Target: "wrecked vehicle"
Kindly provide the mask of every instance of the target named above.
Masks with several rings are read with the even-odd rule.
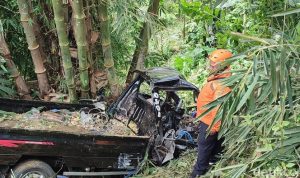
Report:
[[[146,135],[150,137],[151,153],[152,160],[156,163],[160,165],[168,161],[173,158],[177,151],[184,150],[189,146],[195,146],[194,137],[196,135],[193,123],[193,118],[189,115],[187,115],[185,110],[183,107],[183,101],[176,92],[183,91],[191,91],[192,93],[189,97],[195,100],[199,92],[198,88],[184,79],[176,70],[169,68],[155,68],[145,71],[137,71],[138,76],[127,89],[109,109],[108,112],[111,116],[123,120],[127,120],[128,124],[131,122],[135,122],[139,130],[138,135]]]
[[[49,177],[55,173],[66,176],[94,176],[119,175],[129,175],[134,174],[143,160],[145,155],[149,151],[152,159],[158,164],[162,164],[173,158],[179,152],[190,146],[195,146],[193,135],[192,117],[186,114],[182,100],[177,93],[179,91],[190,91],[194,93],[189,97],[194,98],[198,95],[198,88],[184,79],[176,70],[167,68],[155,68],[145,71],[138,71],[136,79],[132,83],[108,109],[107,113],[110,119],[116,119],[124,123],[129,127],[132,122],[136,124],[138,129],[136,136],[110,135],[100,134],[96,132],[86,133],[72,133],[57,131],[33,130],[28,130],[20,128],[10,128],[0,127],[0,172],[3,177],[10,175],[17,177],[39,176]],[[54,103],[38,101],[28,101],[4,99],[0,99],[0,110],[19,113],[23,113],[28,111],[32,108],[42,107],[44,111],[56,109],[67,109],[71,111],[77,111],[83,108],[92,110],[98,107],[98,103],[84,104],[70,104]]]

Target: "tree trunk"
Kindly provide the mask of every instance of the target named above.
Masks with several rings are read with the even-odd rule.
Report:
[[[3,56],[6,62],[7,67],[8,67],[15,82],[16,87],[19,95],[21,99],[26,99],[31,100],[32,98],[30,95],[30,91],[23,78],[21,77],[19,72],[15,64],[12,59],[12,57],[10,53],[10,51],[4,37],[4,35],[0,30],[0,52]]]
[[[36,21],[36,17],[34,20],[35,24],[34,22],[34,27],[33,27],[35,31],[36,36],[38,44],[40,45],[40,50],[42,58],[44,63],[47,61],[47,56],[45,52],[45,49],[47,49],[45,42],[43,38],[40,24]]]
[[[110,34],[109,24],[108,11],[108,0],[99,0],[99,8],[98,10],[100,22],[101,38],[102,50],[103,48],[104,64],[108,76],[108,80],[113,98],[115,98],[119,95],[119,91],[118,80],[116,75],[112,53],[111,41]]]
[[[93,50],[93,46],[91,38],[92,38],[92,22],[91,9],[91,5],[92,7],[90,0],[85,0],[85,11],[86,17],[85,21],[86,25],[86,32],[87,30],[86,37],[88,45],[87,51],[88,49],[88,59],[90,66],[89,76],[90,82],[90,90],[92,98],[95,98],[97,94],[97,90],[95,78],[93,74],[94,74],[95,70],[95,62],[94,62],[92,54]]]
[[[144,60],[148,52],[148,43],[151,36],[151,32],[149,28],[149,23],[146,21],[145,21],[139,35],[139,37],[136,41],[136,47],[130,67],[127,77],[126,82],[127,86],[133,79],[134,74],[134,70],[139,70],[144,69]],[[149,5],[148,12],[150,15],[154,16],[154,19],[157,18],[159,7],[159,1],[161,0],[151,0]]]
[[[37,76],[41,98],[42,98],[49,93],[50,87],[48,81],[47,75],[46,74],[46,70],[44,66],[43,61],[44,61],[42,57],[39,44],[37,42],[36,36],[35,34],[34,25],[31,24],[33,20],[33,18],[29,15],[30,13],[29,4],[27,0],[18,0],[19,11],[21,16],[21,22],[25,32],[26,38],[28,45],[28,49],[30,50],[35,69],[35,74],[36,72]]]
[[[44,62],[45,64],[46,60],[47,57],[45,53],[46,45],[44,39],[42,35],[41,25],[39,23],[37,19],[34,15],[33,13],[33,9],[31,1],[32,0],[28,1],[27,0],[29,7],[29,16],[32,17],[33,23],[34,21],[33,28],[35,30],[34,34],[35,32],[36,39],[40,47],[40,50],[43,61],[44,59],[43,63]],[[42,7],[45,11],[46,7],[46,6],[42,6]],[[45,4],[44,2],[43,4]]]
[[[71,2],[72,4],[73,14],[75,22],[75,35],[78,52],[79,66],[80,75],[81,87],[81,97],[84,98],[89,98],[89,75],[88,71],[89,67],[88,63],[87,46],[86,33],[85,22],[85,18],[83,6],[83,1],[81,0],[72,0]]]
[[[53,8],[54,12],[54,16],[59,42],[63,64],[64,71],[67,85],[68,87],[68,91],[70,99],[70,102],[75,102],[77,99],[75,84],[74,79],[73,69],[70,52],[69,47],[69,42],[67,34],[67,26],[65,21],[63,8],[63,4],[61,0],[52,0]]]

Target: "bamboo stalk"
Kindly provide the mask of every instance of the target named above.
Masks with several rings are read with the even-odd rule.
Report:
[[[6,64],[10,71],[11,75],[13,78],[15,82],[16,87],[19,95],[20,95],[21,99],[26,99],[31,100],[32,98],[30,95],[30,91],[22,76],[20,74],[13,60],[9,49],[4,37],[4,35],[1,26],[0,28],[0,52],[3,56],[6,62]],[[0,22],[0,27],[1,25],[2,27],[1,21]]]
[[[28,49],[30,50],[35,69],[35,72],[37,75],[38,82],[39,86],[40,94],[42,98],[49,93],[50,87],[46,73],[46,69],[44,66],[42,55],[40,50],[41,50],[36,38],[34,27],[35,26],[31,24],[33,20],[33,19],[30,15],[30,11],[29,2],[26,0],[17,0],[18,4],[19,10],[21,17],[21,22],[24,29],[25,34],[28,45]]]
[[[75,84],[74,77],[73,69],[69,47],[69,42],[67,34],[67,26],[65,21],[63,4],[61,0],[52,0],[55,21],[57,32],[61,54],[66,81],[68,89],[69,96],[70,98],[70,102],[75,102],[77,99]]]
[[[88,61],[90,65],[90,77],[89,75],[90,83],[90,92],[92,97],[95,98],[97,94],[97,88],[95,78],[93,74],[94,74],[95,70],[95,62],[94,62],[92,53],[93,51],[93,46],[94,48],[91,38],[92,40],[92,18],[91,11],[92,5],[90,0],[86,0],[85,3],[85,8],[84,6],[86,18],[85,20],[86,26],[86,32],[87,30],[86,36],[88,45],[87,49],[88,57]]]
[[[149,22],[145,21],[139,35],[139,37],[136,41],[136,47],[130,67],[127,77],[126,81],[126,85],[127,85],[133,80],[134,74],[134,70],[142,70],[144,67],[144,61],[146,56],[148,52],[148,43],[151,36],[151,32],[149,28]],[[156,18],[158,14],[159,4],[160,0],[151,0],[149,5],[148,12],[151,15],[155,18]]]
[[[119,90],[118,81],[114,66],[114,59],[113,61],[111,42],[109,26],[108,9],[108,0],[99,0],[99,3],[98,10],[100,22],[101,38],[101,42],[103,51],[104,61],[104,65],[106,69],[108,77],[108,81],[110,86],[111,93],[114,98],[118,96],[120,91]]]
[[[89,67],[88,63],[87,44],[86,35],[85,20],[85,16],[83,6],[83,1],[81,0],[72,0],[72,5],[73,13],[75,21],[75,34],[76,42],[78,50],[79,68],[80,73],[81,89],[81,97],[84,98],[89,98],[89,73],[88,71]]]
[[[44,49],[46,49],[46,45],[44,40],[42,36],[41,26],[40,25],[37,19],[33,14],[33,9],[31,1],[28,1],[29,9],[29,16],[33,18],[32,19],[34,23],[33,24],[35,32],[34,31],[36,38],[37,42],[40,46],[40,50],[43,61],[45,64],[46,59],[46,55]],[[47,6],[44,2],[42,8],[45,10]]]

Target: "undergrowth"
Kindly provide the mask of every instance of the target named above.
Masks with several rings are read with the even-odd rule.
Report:
[[[188,178],[192,170],[196,157],[196,150],[189,150],[181,155],[180,158],[172,160],[170,162],[165,165],[161,167],[157,167],[153,165],[150,161],[147,162],[142,170],[142,173],[139,174],[134,176],[134,178],[183,178]]]

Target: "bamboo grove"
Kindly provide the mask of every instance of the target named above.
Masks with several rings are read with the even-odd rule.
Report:
[[[121,88],[116,70],[114,65],[113,52],[111,44],[111,15],[109,10],[111,2],[107,0],[86,1],[82,0],[55,0],[36,3],[30,0],[18,0],[17,5],[20,16],[19,18],[23,28],[28,46],[27,47],[30,52],[38,85],[38,95],[39,99],[50,100],[51,94],[56,93],[55,89],[58,83],[57,79],[50,79],[55,75],[59,74],[64,81],[67,88],[68,95],[67,100],[71,102],[75,102],[80,98],[88,98],[95,97],[98,90],[108,84],[111,96],[115,98],[120,94]],[[10,51],[5,40],[5,31],[1,31],[1,39],[2,49],[1,53],[7,62],[9,68],[13,71],[13,75],[18,93],[21,98],[27,99],[31,99],[29,93],[31,85],[26,85],[26,83],[13,63],[10,56]],[[149,38],[148,33],[149,29],[146,18],[143,26],[141,26],[141,39],[137,39],[136,51],[144,51],[139,60],[143,61],[146,56]],[[153,13],[151,9],[155,8],[153,14],[157,16],[159,1],[155,0],[149,2],[149,13]],[[56,60],[56,64],[62,67],[52,66],[47,66],[47,60]],[[130,71],[137,69],[136,62],[134,56]],[[38,17],[34,12],[36,8],[37,5],[43,17]],[[133,76],[130,74],[127,80],[129,83]],[[144,44],[140,45],[142,41]]]

